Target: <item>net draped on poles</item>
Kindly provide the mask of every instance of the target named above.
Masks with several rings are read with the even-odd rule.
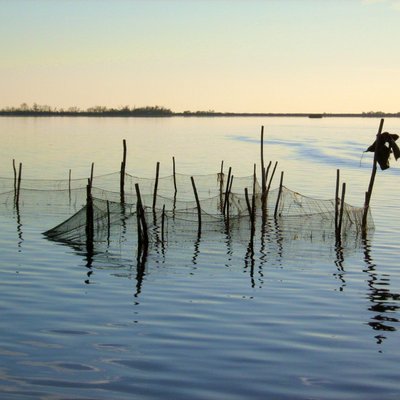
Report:
[[[190,175],[178,174],[162,177],[157,180],[157,191],[155,196],[156,179],[141,178],[125,173],[124,178],[125,184],[123,201],[120,192],[120,172],[93,177],[91,196],[93,200],[93,242],[103,242],[109,240],[120,240],[123,231],[132,230],[132,236],[136,230],[136,211],[137,199],[135,191],[135,184],[139,184],[146,221],[149,226],[149,242],[161,241],[161,235],[165,241],[180,241],[191,240],[198,235],[198,206],[194,196]],[[203,240],[208,237],[212,240],[215,235],[228,229],[230,234],[234,239],[245,242],[249,240],[251,225],[249,214],[249,206],[243,189],[247,188],[251,198],[254,192],[255,224],[259,227],[274,216],[283,221],[285,228],[302,233],[307,226],[308,232],[315,231],[315,236],[334,230],[335,208],[335,199],[323,200],[302,195],[284,186],[269,191],[264,203],[262,197],[262,188],[258,181],[254,181],[254,176],[234,177],[229,192],[227,186],[227,173],[212,174],[192,176],[196,185],[201,213],[201,235]],[[52,240],[74,244],[84,244],[87,238],[86,228],[87,224],[86,195],[87,179],[57,180],[21,179],[20,207],[28,206],[34,210],[35,206],[44,205],[77,211],[56,226],[44,232],[45,236]],[[343,210],[343,232],[357,234],[360,230],[364,207],[353,207],[345,202]],[[0,203],[12,206],[15,196],[15,183],[13,179],[0,178]],[[372,218],[368,217],[368,229],[373,228]],[[165,231],[161,231],[161,222],[165,227]]]

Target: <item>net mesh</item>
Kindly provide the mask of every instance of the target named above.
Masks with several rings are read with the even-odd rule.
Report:
[[[213,240],[219,235],[227,233],[232,240],[248,242],[252,227],[244,189],[248,189],[251,195],[254,189],[256,216],[255,224],[257,230],[267,229],[273,220],[279,219],[280,226],[290,235],[322,237],[335,235],[335,199],[323,200],[305,196],[286,187],[278,188],[269,191],[263,208],[260,184],[252,176],[234,177],[229,194],[226,197],[227,183],[227,174],[214,174],[193,176],[197,191],[201,210],[201,237]],[[120,172],[94,177],[92,190],[93,206],[93,242],[98,243],[123,240],[127,232],[137,232],[137,199],[135,189],[135,183],[139,185],[145,216],[147,222],[150,244],[162,241],[181,242],[195,239],[199,234],[199,216],[190,175],[178,174],[159,178],[157,184],[157,194],[154,198],[156,179],[140,178],[126,173],[123,201],[121,201],[120,184]],[[49,206],[74,212],[72,215],[44,233],[49,239],[76,244],[84,244],[87,239],[87,195],[86,191],[87,179],[63,180],[27,180],[21,181],[20,207],[29,206],[34,207],[44,203]],[[342,230],[345,236],[360,233],[363,213],[363,207],[355,207],[345,203],[343,211]],[[12,206],[15,201],[14,179],[0,178],[0,202]],[[373,228],[373,221],[370,214],[367,220],[369,229]]]

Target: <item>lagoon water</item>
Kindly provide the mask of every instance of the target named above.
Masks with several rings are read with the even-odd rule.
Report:
[[[0,268],[1,280],[0,303],[0,398],[9,399],[283,399],[398,399],[400,395],[399,363],[400,277],[398,258],[400,247],[399,164],[392,160],[392,168],[377,174],[371,206],[375,227],[363,241],[349,236],[340,249],[331,237],[293,235],[290,239],[278,238],[273,226],[265,247],[256,247],[250,264],[246,254],[246,245],[238,241],[206,239],[171,243],[164,251],[151,250],[143,272],[138,270],[134,246],[116,245],[107,261],[96,259],[89,267],[85,253],[72,247],[49,241],[41,234],[64,220],[81,206],[55,208],[50,201],[23,201],[20,213],[3,201],[0,205]],[[259,164],[260,125],[265,125],[265,159],[278,162],[278,171],[285,171],[284,184],[291,189],[312,197],[326,199],[334,197],[336,170],[340,168],[342,180],[347,183],[346,202],[361,207],[370,177],[372,155],[362,153],[375,140],[379,119],[230,118],[1,118],[0,177],[13,178],[12,159],[23,163],[23,179],[66,179],[71,168],[73,178],[89,177],[91,163],[95,162],[95,176],[119,171],[123,139],[128,140],[127,172],[140,177],[154,177],[156,161],[161,163],[161,176],[171,175],[171,157],[175,156],[178,172],[197,175],[219,172],[222,159],[225,166],[232,166],[235,176],[252,175],[253,163]],[[384,130],[399,134],[400,119],[386,119]]]

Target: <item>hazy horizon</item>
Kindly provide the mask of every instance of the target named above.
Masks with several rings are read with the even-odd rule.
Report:
[[[392,113],[400,112],[397,89],[400,85],[400,55],[397,49],[400,36],[400,0],[366,0],[334,1],[330,0],[210,1],[155,0],[151,1],[87,1],[0,0],[2,9],[0,26],[2,57],[0,66],[1,108],[35,103],[60,108],[75,106],[84,109],[98,105],[118,108],[126,105],[130,107],[157,106],[169,108],[175,112],[205,110],[239,113],[359,113],[373,111]]]

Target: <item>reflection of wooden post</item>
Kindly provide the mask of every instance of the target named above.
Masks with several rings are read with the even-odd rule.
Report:
[[[198,216],[198,232],[200,232],[202,223],[201,220],[201,209],[199,200],[197,191],[193,177],[192,175],[191,177],[191,181],[195,197],[197,206]]]
[[[362,230],[365,235],[367,228],[367,218],[373,187],[376,173],[377,169],[377,153],[380,146],[381,139],[381,135],[383,127],[384,119],[381,119],[377,135],[376,136],[373,164],[369,185],[368,190],[365,197],[364,211],[362,221]]]
[[[161,227],[161,239],[163,244],[164,242],[164,235],[165,219],[165,204],[163,204],[162,212]]]
[[[275,219],[276,218],[278,213],[279,204],[282,191],[283,181],[283,177],[284,173],[282,170],[281,174],[279,190],[276,203],[274,214]]]
[[[123,139],[123,159],[121,163],[120,178],[120,199],[121,203],[124,203],[125,198],[124,193],[125,193],[124,189],[125,185],[125,181],[126,161],[126,151],[127,153],[126,141],[127,140]]]
[[[157,162],[156,169],[156,175],[154,189],[153,200],[153,204],[152,209],[153,207],[153,212],[155,211],[157,195],[158,186],[159,172],[160,162]]]

